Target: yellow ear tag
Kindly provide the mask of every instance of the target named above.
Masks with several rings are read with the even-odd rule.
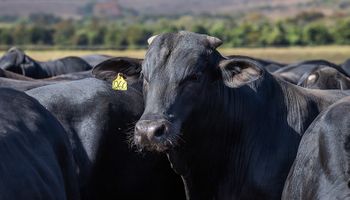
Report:
[[[113,90],[117,90],[126,91],[127,89],[127,82],[124,78],[119,72],[116,78],[112,83],[112,88]]]

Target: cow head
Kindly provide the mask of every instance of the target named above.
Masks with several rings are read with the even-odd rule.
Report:
[[[2,57],[0,60],[0,68],[6,70],[18,73],[21,73],[20,65],[24,62],[25,56],[24,52],[19,49],[15,47],[13,47],[7,51]]]
[[[137,123],[135,127],[134,141],[137,146],[151,150],[164,151],[177,144],[185,125],[191,120],[191,115],[200,109],[208,99],[216,98],[210,95],[209,91],[213,89],[218,89],[218,84],[224,87],[237,88],[245,85],[256,80],[262,75],[263,71],[257,63],[247,58],[224,58],[216,49],[222,42],[217,38],[205,35],[182,31],[177,33],[170,33],[159,35],[152,39],[144,61],[142,67],[142,74],[144,82],[144,86],[145,109],[141,118]]]
[[[16,47],[12,47],[12,48],[8,50],[8,51],[0,60],[0,68],[9,71],[24,75],[28,74],[36,68],[38,64],[31,58],[26,55],[25,54],[22,50]]]
[[[298,84],[300,86],[307,87],[305,88],[320,89],[349,89],[350,87],[350,80],[347,76],[340,72],[336,69],[332,67],[324,66],[319,66],[319,67],[312,71],[311,73],[307,74],[301,78]]]

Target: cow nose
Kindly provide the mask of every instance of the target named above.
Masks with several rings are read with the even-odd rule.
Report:
[[[163,120],[149,121],[151,120],[142,120],[137,123],[135,127],[135,137],[138,141],[142,143],[145,139],[149,141],[147,142],[156,142],[160,140],[166,135],[169,128],[167,127],[169,126],[167,121]]]

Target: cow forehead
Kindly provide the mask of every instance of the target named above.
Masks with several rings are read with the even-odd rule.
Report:
[[[160,35],[151,45],[146,55],[143,67],[144,72],[152,73],[154,71],[164,70],[169,71],[180,71],[185,74],[190,73],[198,69],[205,60],[207,55],[208,49],[203,41],[201,37],[196,37],[184,35],[175,36],[173,35]]]
[[[187,32],[181,32],[177,33],[174,33],[162,34],[156,37],[154,42],[151,43],[149,50],[152,51],[162,51],[166,53],[170,53],[174,54],[174,53],[186,51],[188,52],[192,52],[193,54],[202,52],[203,50],[204,52],[207,47],[207,43],[208,43],[206,39],[203,35]]]
[[[144,74],[145,74],[149,77],[154,77],[159,75],[162,77],[168,77],[173,80],[183,79],[187,76],[204,70],[206,66],[205,61],[206,59],[201,56],[197,54],[190,54],[184,51],[176,53],[176,52],[171,53],[171,54],[152,61],[146,61],[146,65],[143,69]]]

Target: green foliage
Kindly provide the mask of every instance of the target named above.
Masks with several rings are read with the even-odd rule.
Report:
[[[33,26],[29,29],[30,41],[31,44],[39,44],[52,45],[53,43],[53,32],[55,32],[51,29],[46,28],[42,26],[38,26],[37,25]]]
[[[350,44],[350,19],[348,18],[349,19],[342,20],[335,26],[334,30],[334,34],[336,43],[342,45],[346,44]]]
[[[86,18],[83,20],[61,19],[50,15],[32,15],[26,20],[20,19],[14,24],[0,24],[0,45],[51,45],[63,47],[97,47],[124,49],[127,48],[147,48],[147,40],[150,36],[166,32],[173,32],[181,30],[186,30],[204,34],[208,34],[223,39],[225,47],[254,47],[277,46],[310,45],[327,45],[331,44],[350,45],[350,18],[336,17],[326,19],[322,13],[315,12],[307,13],[304,12],[292,18],[276,21],[272,21],[260,14],[253,13],[244,17],[240,20],[231,16],[213,16],[209,15],[195,16],[188,15],[169,18],[135,16],[116,20],[103,20],[95,18]]]
[[[17,39],[16,40],[16,45],[21,45],[30,44],[31,42],[29,31],[29,27],[24,23],[20,23],[20,24],[14,27],[12,33],[13,38]]]
[[[85,32],[85,31],[81,31],[79,32],[74,36],[73,41],[73,45],[78,46],[88,46],[89,44],[89,40],[88,33]]]
[[[333,42],[333,37],[327,27],[320,23],[314,23],[307,26],[306,26],[303,32],[303,41],[305,44],[314,45],[322,45],[329,44]]]
[[[14,43],[12,35],[10,30],[4,29],[2,30],[0,30],[0,44],[11,45],[15,44]]]
[[[124,37],[125,37],[127,41],[127,45],[128,43],[130,47],[135,48],[139,46],[146,45],[147,43],[147,39],[152,36],[152,32],[149,31],[141,25],[133,25],[126,28]]]
[[[72,20],[65,20],[54,25],[54,33],[53,37],[54,41],[54,44],[61,46],[67,45],[71,45],[72,43],[72,39],[75,33],[76,33],[75,28],[75,27]]]

